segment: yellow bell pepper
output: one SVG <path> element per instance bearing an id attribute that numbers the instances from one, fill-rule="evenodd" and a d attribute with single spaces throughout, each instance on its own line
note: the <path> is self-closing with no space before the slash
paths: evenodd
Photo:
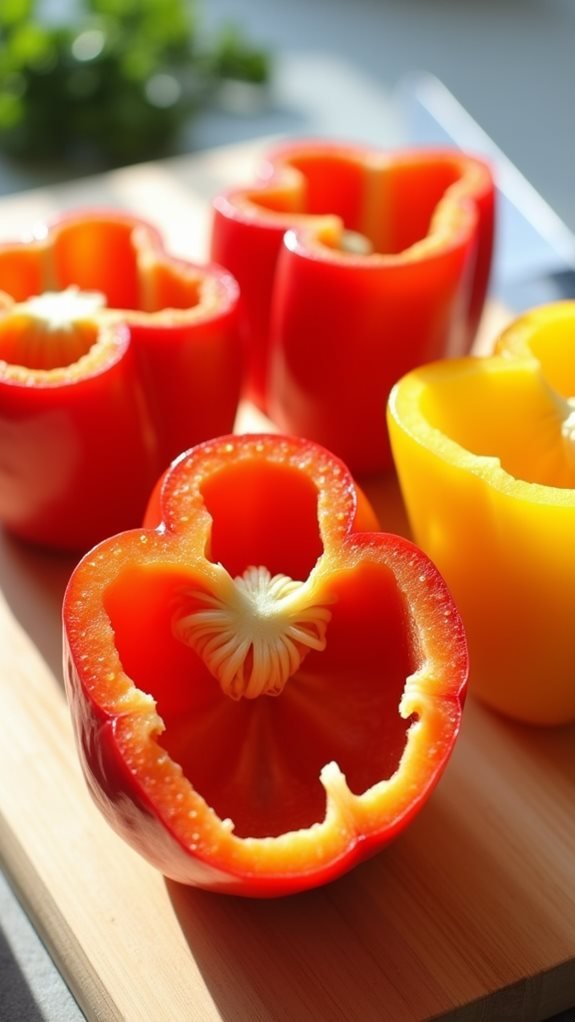
<path id="1" fill-rule="evenodd" d="M 575 301 L 536 308 L 514 322 L 497 340 L 494 355 L 439 361 L 410 372 L 393 388 L 388 405 L 388 427 L 400 484 L 415 540 L 435 562 L 451 590 L 466 627 L 471 658 L 470 691 L 507 716 L 531 723 L 554 724 L 575 720 Z"/>

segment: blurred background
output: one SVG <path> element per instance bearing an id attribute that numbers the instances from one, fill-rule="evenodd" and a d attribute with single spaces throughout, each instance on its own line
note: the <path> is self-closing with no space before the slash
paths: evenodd
<path id="1" fill-rule="evenodd" d="M 260 43 L 276 55 L 299 53 L 327 55 L 349 63 L 379 87 L 390 92 L 404 76 L 423 70 L 437 75 L 484 129 L 545 197 L 571 228 L 575 230 L 575 194 L 573 168 L 575 153 L 575 60 L 575 4 L 568 0 L 341 0 L 212 0 L 206 9 L 210 26 L 231 16 L 238 19 L 255 43 Z M 362 110 L 351 111 L 346 128 L 351 135 L 361 122 Z M 321 87 L 320 75 L 310 76 L 306 86 L 313 97 L 314 89 Z"/>
<path id="2" fill-rule="evenodd" d="M 397 85 L 418 70 L 437 75 L 564 220 L 575 231 L 575 191 L 573 187 L 575 64 L 575 3 L 566 0 L 323 0 L 0 0 L 0 191 L 8 192 L 104 168 L 270 134 L 326 134 L 385 146 L 401 139 L 402 123 L 395 96 Z"/>

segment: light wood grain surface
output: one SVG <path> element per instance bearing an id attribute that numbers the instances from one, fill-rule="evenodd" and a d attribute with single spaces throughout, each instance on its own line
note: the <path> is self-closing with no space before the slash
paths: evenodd
<path id="1" fill-rule="evenodd" d="M 254 902 L 190 890 L 164 880 L 113 834 L 91 803 L 77 763 L 62 686 L 60 662 L 60 602 L 73 561 L 32 550 L 4 535 L 0 536 L 0 714 L 4 738 L 0 744 L 0 858 L 89 1019 L 167 1022 L 307 1022 L 413 1022 L 436 1017 L 478 1022 L 536 1022 L 575 1003 L 575 727 L 540 731 L 508 723 L 469 699 L 457 750 L 435 795 L 408 831 L 382 854 L 327 888 L 281 901 Z M 118 171 L 105 177 L 0 200 L 0 235 L 12 239 L 44 217 L 78 205 L 120 206 L 156 221 L 175 254 L 204 257 L 209 197 L 225 183 L 248 179 L 260 146 L 219 150 L 196 157 Z M 386 528 L 405 529 L 405 519 L 392 476 L 368 486 Z M 506 317 L 498 310 L 491 310 L 484 338 Z M 239 428 L 255 422 L 244 408 Z"/>

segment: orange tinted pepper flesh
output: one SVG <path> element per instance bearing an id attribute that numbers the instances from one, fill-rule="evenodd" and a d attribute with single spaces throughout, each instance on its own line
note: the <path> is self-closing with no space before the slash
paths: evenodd
<path id="1" fill-rule="evenodd" d="M 163 523 L 109 539 L 85 556 L 71 578 L 64 602 L 65 674 L 80 756 L 90 790 L 109 823 L 152 864 L 177 881 L 216 891 L 262 897 L 285 895 L 331 881 L 399 834 L 428 798 L 445 767 L 459 731 L 467 668 L 466 640 L 455 607 L 433 564 L 407 540 L 374 531 L 375 517 L 341 462 L 317 445 L 283 436 L 228 436 L 199 446 L 181 457 L 168 471 L 149 511 L 155 525 L 159 506 Z M 291 578 L 298 610 L 297 636 L 321 623 L 278 695 L 230 696 L 214 666 L 221 650 L 213 632 L 205 649 L 182 640 L 181 624 L 212 622 L 215 597 L 237 593 L 237 579 L 248 576 L 256 565 Z M 267 674 L 252 645 L 236 678 Z M 227 656 L 234 657 L 252 620 L 248 615 L 235 635 Z M 193 618 L 201 607 L 205 620 Z"/>

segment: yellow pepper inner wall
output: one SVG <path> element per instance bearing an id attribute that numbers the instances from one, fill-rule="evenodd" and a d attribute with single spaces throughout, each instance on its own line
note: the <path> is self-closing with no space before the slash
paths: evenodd
<path id="1" fill-rule="evenodd" d="M 435 375 L 432 387 L 422 389 L 421 412 L 429 424 L 475 455 L 497 458 L 504 470 L 517 479 L 554 487 L 575 488 L 575 431 L 565 435 L 561 428 L 573 411 L 533 367 L 533 363 L 511 362 L 495 359 L 477 359 L 461 365 L 457 374 Z M 549 359 L 550 376 L 564 370 L 557 350 L 557 360 Z"/>

